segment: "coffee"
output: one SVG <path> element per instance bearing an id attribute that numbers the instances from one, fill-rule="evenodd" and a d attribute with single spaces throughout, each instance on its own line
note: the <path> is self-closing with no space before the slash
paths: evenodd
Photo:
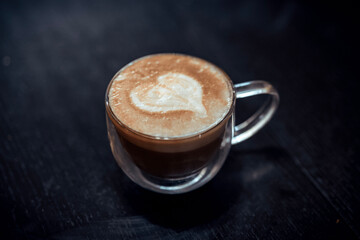
<path id="1" fill-rule="evenodd" d="M 160 54 L 142 58 L 130 64 L 120 71 L 114 79 L 110 89 L 109 96 L 110 107 L 116 116 L 123 124 L 136 131 L 147 135 L 163 137 L 181 137 L 202 132 L 214 126 L 222 120 L 229 110 L 232 103 L 231 86 L 227 77 L 222 71 L 213 65 L 203 60 L 196 58 L 182 55 L 170 54 Z"/>
<path id="2" fill-rule="evenodd" d="M 139 168 L 151 175 L 159 177 L 176 178 L 190 174 L 197 171 L 203 167 L 215 156 L 223 138 L 225 126 L 224 118 L 229 118 L 233 100 L 233 90 L 231 82 L 227 75 L 221 70 L 209 62 L 198 58 L 177 54 L 158 54 L 141 58 L 127 65 L 116 74 L 109 86 L 108 93 L 109 104 L 107 108 L 109 117 L 116 129 L 123 147 L 129 156 Z"/>

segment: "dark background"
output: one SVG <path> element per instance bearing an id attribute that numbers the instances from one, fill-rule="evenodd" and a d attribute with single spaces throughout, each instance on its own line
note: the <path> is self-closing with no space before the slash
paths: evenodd
<path id="1" fill-rule="evenodd" d="M 332 4 L 327 2 L 273 1 L 114 1 L 105 3 L 92 1 L 0 2 L 0 239 L 358 239 L 360 235 L 359 103 L 359 62 L 358 13 L 352 2 L 342 1 Z M 191 193 L 175 196 L 167 196 L 149 192 L 133 184 L 122 172 L 113 159 L 106 135 L 104 97 L 106 86 L 117 70 L 134 59 L 145 55 L 160 52 L 179 52 L 207 59 L 224 69 L 236 83 L 257 79 L 267 80 L 277 88 L 281 97 L 279 110 L 269 124 L 250 140 L 233 147 L 223 168 L 210 183 Z M 258 107 L 262 98 L 239 101 L 237 108 L 242 120 Z"/>

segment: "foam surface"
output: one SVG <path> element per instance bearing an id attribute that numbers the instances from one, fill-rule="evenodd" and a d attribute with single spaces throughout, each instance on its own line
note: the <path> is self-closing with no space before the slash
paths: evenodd
<path id="1" fill-rule="evenodd" d="M 153 113 L 156 112 L 165 113 L 170 111 L 185 110 L 191 111 L 205 117 L 207 116 L 206 110 L 202 103 L 202 94 L 203 94 L 201 85 L 194 79 L 186 75 L 179 73 L 167 73 L 167 74 L 159 76 L 155 84 L 150 82 L 142 84 L 135 88 L 130 93 L 131 99 L 133 104 L 140 109 Z"/>
<path id="2" fill-rule="evenodd" d="M 173 54 L 159 54 L 145 57 L 137 60 L 129 64 L 125 67 L 115 76 L 109 92 L 109 100 L 111 109 L 117 117 L 122 123 L 135 130 L 149 135 L 163 137 L 177 137 L 189 135 L 209 129 L 223 119 L 231 107 L 232 99 L 232 88 L 226 75 L 221 72 L 217 67 L 203 60 L 189 56 Z"/>

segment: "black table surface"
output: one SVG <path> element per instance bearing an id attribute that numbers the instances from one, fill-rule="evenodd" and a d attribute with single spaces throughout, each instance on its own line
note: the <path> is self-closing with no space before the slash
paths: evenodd
<path id="1" fill-rule="evenodd" d="M 360 235 L 360 222 L 359 105 L 355 103 L 359 96 L 359 62 L 356 11 L 350 2 L 318 4 L 294 1 L 114 1 L 110 2 L 82 1 L 0 2 L 0 239 L 358 239 Z M 240 144 L 233 146 L 225 164 L 217 176 L 202 188 L 186 194 L 172 196 L 153 193 L 139 187 L 130 181 L 114 161 L 106 135 L 104 97 L 106 87 L 113 75 L 125 64 L 141 56 L 162 52 L 175 52 L 189 54 L 209 60 L 224 69 L 235 83 L 258 79 L 268 80 L 278 89 L 281 99 L 280 107 L 271 122 L 251 139 Z M 256 97 L 237 102 L 238 121 L 243 120 L 259 107 L 263 98 Z"/>

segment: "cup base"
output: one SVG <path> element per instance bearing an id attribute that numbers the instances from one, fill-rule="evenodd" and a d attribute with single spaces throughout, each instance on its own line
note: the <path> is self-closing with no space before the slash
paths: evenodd
<path id="1" fill-rule="evenodd" d="M 144 181 L 145 182 L 157 189 L 161 189 L 161 192 L 166 192 L 166 193 L 170 192 L 173 193 L 174 191 L 178 191 L 182 189 L 185 189 L 199 181 L 205 174 L 206 172 L 206 168 L 204 168 L 199 171 L 191 175 L 179 178 L 160 178 L 150 175 L 145 172 L 141 171 L 142 177 Z"/>
<path id="2" fill-rule="evenodd" d="M 228 154 L 230 147 L 226 149 L 222 149 L 212 161 L 205 167 L 199 171 L 191 175 L 185 177 L 179 178 L 160 178 L 152 176 L 140 170 L 137 175 L 136 182 L 138 184 L 144 188 L 155 192 L 167 194 L 177 194 L 189 192 L 202 186 L 213 178 L 217 173 L 220 169 L 224 162 Z M 133 181 L 135 180 L 129 176 Z"/>

